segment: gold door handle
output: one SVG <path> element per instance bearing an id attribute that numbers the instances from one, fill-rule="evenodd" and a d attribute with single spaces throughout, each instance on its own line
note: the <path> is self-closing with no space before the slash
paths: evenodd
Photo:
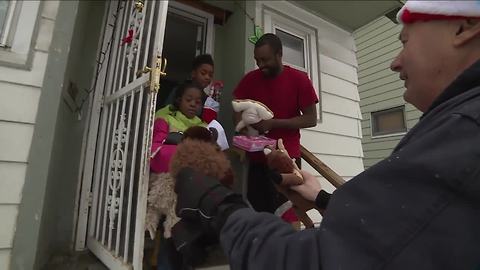
<path id="1" fill-rule="evenodd" d="M 137 71 L 136 75 L 137 77 L 141 75 L 142 74 L 148 73 L 151 72 L 152 69 L 150 67 L 146 66 L 142 69 Z"/>
<path id="2" fill-rule="evenodd" d="M 144 7 L 144 0 L 139 0 L 135 2 L 135 8 L 138 12 L 142 12 Z"/>
<path id="3" fill-rule="evenodd" d="M 160 81 L 161 77 L 163 77 L 167 75 L 166 70 L 167 63 L 167 59 L 163 58 L 159 55 L 157 54 L 155 61 L 154 67 L 151 72 L 150 85 L 150 91 L 154 92 L 158 92 L 160 88 Z"/>

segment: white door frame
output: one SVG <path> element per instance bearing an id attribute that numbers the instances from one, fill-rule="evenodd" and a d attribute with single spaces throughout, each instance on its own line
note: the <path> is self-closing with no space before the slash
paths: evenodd
<path id="1" fill-rule="evenodd" d="M 185 17 L 203 24 L 206 26 L 206 34 L 205 43 L 206 41 L 205 53 L 209 54 L 213 54 L 214 48 L 214 16 L 211 14 L 203 11 L 181 3 L 172 1 L 169 3 L 169 7 L 168 12 L 171 12 L 181 16 Z"/>

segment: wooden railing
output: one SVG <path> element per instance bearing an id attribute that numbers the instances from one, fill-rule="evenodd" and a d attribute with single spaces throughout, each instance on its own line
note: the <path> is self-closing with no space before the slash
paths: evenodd
<path id="1" fill-rule="evenodd" d="M 329 167 L 308 150 L 305 147 L 301 146 L 301 158 L 306 162 L 336 188 L 337 188 L 344 184 L 346 181 Z M 238 176 L 240 180 L 235 182 L 234 190 L 242 194 L 246 202 L 247 200 L 248 164 L 246 161 L 246 154 L 245 150 L 233 146 L 226 152 L 234 157 L 238 158 L 238 163 L 232 163 L 232 166 L 236 167 L 236 171 L 241 173 Z"/>
<path id="2" fill-rule="evenodd" d="M 305 147 L 301 146 L 301 156 L 303 160 L 304 160 L 318 172 L 329 182 L 336 188 L 337 188 L 345 183 L 345 180 L 324 163 L 308 150 Z"/>

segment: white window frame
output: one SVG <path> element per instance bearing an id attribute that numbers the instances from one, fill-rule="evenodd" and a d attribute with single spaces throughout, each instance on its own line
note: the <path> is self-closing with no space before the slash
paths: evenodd
<path id="1" fill-rule="evenodd" d="M 318 36 L 316 28 L 305 24 L 301 21 L 273 9 L 265 5 L 262 5 L 261 10 L 263 21 L 264 33 L 276 33 L 276 29 L 280 30 L 304 40 L 304 46 L 305 68 L 294 65 L 284 61 L 284 63 L 297 69 L 306 72 L 318 94 L 319 97 L 320 95 L 319 72 L 318 61 L 319 56 L 317 48 L 317 44 Z"/>
<path id="2" fill-rule="evenodd" d="M 305 67 L 301 67 L 294 64 L 287 62 L 284 58 L 283 62 L 297 69 L 307 73 L 309 74 L 310 73 L 310 69 L 309 52 L 308 35 L 301 36 L 293 31 L 290 31 L 281 25 L 274 24 L 272 27 L 273 29 L 273 33 L 277 35 L 277 30 L 284 32 L 300 39 L 303 41 L 303 50 Z"/>
<path id="3" fill-rule="evenodd" d="M 3 26 L 0 38 L 0 47 L 7 47 L 11 46 L 11 41 L 13 34 L 15 31 L 16 19 L 18 16 L 20 5 L 19 5 L 17 0 L 12 0 L 8 1 L 9 4 L 4 24 Z"/>
<path id="4" fill-rule="evenodd" d="M 34 45 L 32 41 L 38 37 L 35 32 L 38 22 L 40 6 L 42 5 L 42 1 L 11 1 L 16 3 L 11 12 L 9 7 L 9 14 L 8 35 L 2 35 L 0 42 L 6 41 L 0 47 L 0 65 L 8 65 L 19 68 L 26 69 L 30 68 L 33 52 Z"/>
<path id="5" fill-rule="evenodd" d="M 385 138 L 389 137 L 402 136 L 406 134 L 408 130 L 407 124 L 406 117 L 405 105 L 401 105 L 399 106 L 395 106 L 374 111 L 370 112 L 370 134 L 372 139 Z M 373 118 L 375 113 L 396 109 L 398 108 L 402 108 L 403 114 L 403 119 L 405 127 L 405 131 L 378 135 L 373 135 L 373 124 L 374 120 Z"/>

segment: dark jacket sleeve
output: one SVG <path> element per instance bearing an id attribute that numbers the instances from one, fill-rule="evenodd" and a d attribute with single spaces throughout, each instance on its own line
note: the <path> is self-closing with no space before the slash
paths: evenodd
<path id="1" fill-rule="evenodd" d="M 288 269 L 361 270 L 382 269 L 387 270 L 414 269 L 431 270 L 456 269 L 467 270 L 479 268 L 480 260 L 480 183 L 480 143 L 480 115 L 461 111 L 447 116 L 437 115 L 426 124 L 422 121 L 402 141 L 391 156 L 371 167 L 336 190 L 329 202 L 320 228 L 295 232 L 290 226 L 271 214 L 257 213 L 249 209 L 238 210 L 229 217 L 222 230 L 220 237 L 224 250 L 230 259 L 231 269 L 270 269 L 281 270 Z M 474 103 L 466 109 L 479 108 L 479 104 Z"/>
<path id="2" fill-rule="evenodd" d="M 295 231 L 292 226 L 272 214 L 266 213 L 260 213 L 248 208 L 235 211 L 228 219 L 222 229 L 220 236 L 220 240 L 224 250 L 230 261 L 230 266 L 232 270 L 246 269 L 251 270 L 256 269 L 260 270 L 267 269 L 273 269 L 277 270 L 288 269 L 300 269 L 304 270 L 313 269 L 321 269 L 319 258 L 320 248 L 317 229 L 309 229 L 301 231 Z"/>
<path id="3" fill-rule="evenodd" d="M 328 205 L 329 199 L 330 201 L 331 194 L 323 190 L 321 190 L 318 194 L 315 200 L 315 205 L 320 209 L 326 209 L 326 208 Z"/>

